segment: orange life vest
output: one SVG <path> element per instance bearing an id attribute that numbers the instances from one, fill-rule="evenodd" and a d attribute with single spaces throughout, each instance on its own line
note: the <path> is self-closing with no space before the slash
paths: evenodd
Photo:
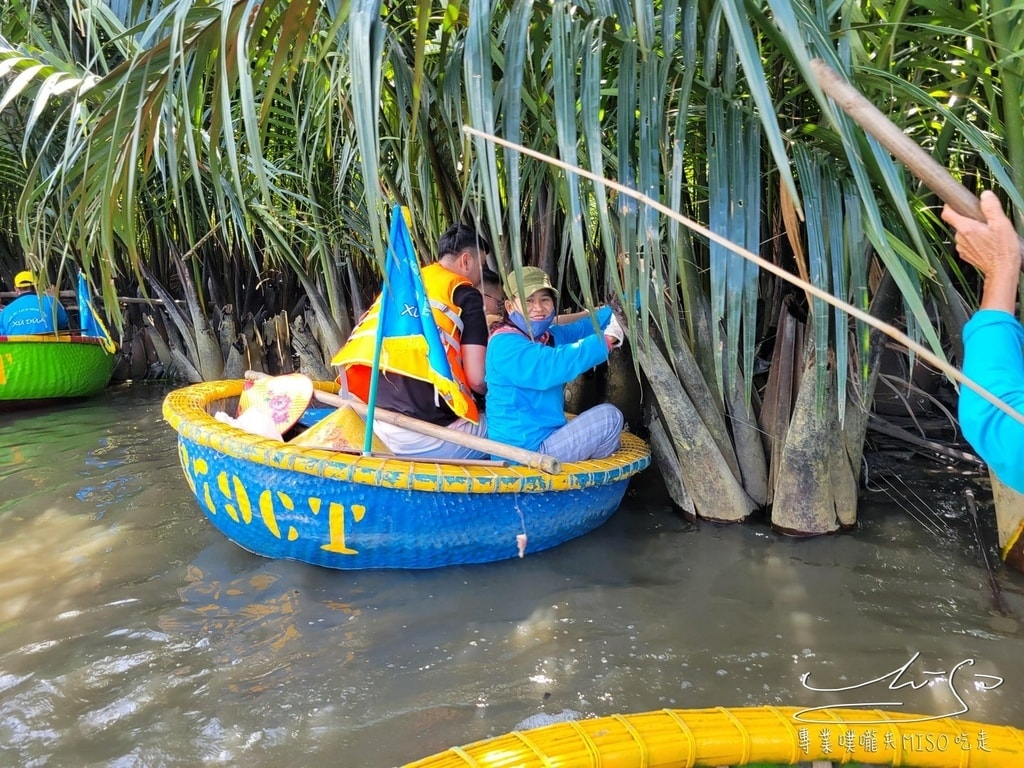
<path id="1" fill-rule="evenodd" d="M 435 262 L 420 269 L 424 287 L 452 373 L 450 394 L 442 392 L 446 403 L 456 415 L 473 423 L 479 423 L 479 412 L 470 390 L 462 363 L 461 344 L 462 327 L 461 310 L 453 301 L 454 290 L 463 285 L 471 285 L 470 281 Z M 368 397 L 380 308 L 380 295 L 359 322 L 346 342 L 331 361 L 333 365 L 344 367 L 344 373 L 349 391 L 366 401 Z M 399 374 L 430 383 L 437 373 L 430 370 L 427 355 L 399 352 L 382 355 L 379 366 L 381 371 Z"/>

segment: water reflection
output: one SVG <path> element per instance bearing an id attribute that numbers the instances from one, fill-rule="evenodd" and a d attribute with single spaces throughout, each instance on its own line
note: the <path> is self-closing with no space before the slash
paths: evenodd
<path id="1" fill-rule="evenodd" d="M 418 572 L 337 572 L 252 556 L 225 540 L 207 524 L 181 478 L 173 432 L 159 420 L 160 388 L 126 388 L 69 409 L 0 416 L 1 535 L 6 544 L 0 577 L 7 586 L 0 598 L 0 765 L 319 765 L 390 766 L 458 744 L 503 733 L 531 714 L 572 709 L 589 716 L 654 709 L 775 704 L 806 706 L 900 699 L 909 712 L 940 712 L 957 703 L 947 681 L 924 673 L 960 668 L 955 676 L 970 719 L 1024 726 L 1024 706 L 1016 696 L 1024 647 L 1015 617 L 1024 614 L 1023 578 L 1000 572 L 997 577 L 1014 618 L 996 613 L 974 533 L 957 515 L 957 494 L 922 475 L 919 484 L 941 498 L 945 530 L 926 527 L 890 501 L 865 503 L 862 531 L 808 542 L 779 539 L 760 528 L 687 527 L 666 508 L 648 478 L 606 527 L 561 548 L 499 564 Z M 925 684 L 889 690 L 887 682 L 852 688 L 904 665 L 920 653 L 902 679 Z M 985 510 L 983 547 L 995 547 L 991 512 Z M 1006 680 L 990 690 L 975 685 L 977 674 Z"/>

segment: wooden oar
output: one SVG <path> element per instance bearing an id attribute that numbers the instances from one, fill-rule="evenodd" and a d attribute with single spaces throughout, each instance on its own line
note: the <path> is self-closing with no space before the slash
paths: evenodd
<path id="1" fill-rule="evenodd" d="M 510 466 L 509 460 L 473 459 L 441 458 L 432 457 L 421 459 L 409 456 L 401 456 L 391 453 L 383 453 L 371 451 L 368 455 L 360 449 L 350 448 L 327 448 L 326 450 L 355 455 L 368 456 L 372 458 L 390 459 L 414 463 L 460 466 L 468 467 L 505 468 Z"/>
<path id="2" fill-rule="evenodd" d="M 560 462 L 554 457 L 512 446 L 486 438 L 475 436 L 434 424 L 403 414 L 390 411 L 377 406 L 373 412 L 373 418 L 389 424 L 505 459 L 552 474 L 557 474 L 561 472 Z M 346 400 L 337 395 L 318 390 L 314 391 L 314 398 L 326 404 L 336 407 L 347 405 L 353 408 L 362 418 L 367 418 L 368 406 L 356 400 Z M 405 457 L 412 461 L 417 457 Z"/>
<path id="3" fill-rule="evenodd" d="M 810 61 L 810 67 L 819 85 L 846 114 L 887 149 L 930 189 L 956 212 L 981 222 L 985 221 L 978 198 L 950 175 L 948 171 L 911 139 L 837 72 L 821 59 L 817 58 Z M 1021 252 L 1024 256 L 1024 239 L 1020 239 Z M 1024 260 L 1020 267 L 1024 271 Z"/>
<path id="4" fill-rule="evenodd" d="M 468 434 L 377 407 L 373 410 L 373 418 L 390 424 L 505 459 L 552 474 L 557 474 L 561 472 L 560 462 L 554 457 L 512 446 L 496 441 Z M 347 399 L 315 388 L 313 397 L 322 403 L 336 407 L 349 406 L 365 419 L 368 411 L 367 406 L 359 400 Z M 247 371 L 244 377 L 255 380 L 269 376 L 261 372 Z M 409 460 L 426 461 L 415 457 L 404 457 Z"/>

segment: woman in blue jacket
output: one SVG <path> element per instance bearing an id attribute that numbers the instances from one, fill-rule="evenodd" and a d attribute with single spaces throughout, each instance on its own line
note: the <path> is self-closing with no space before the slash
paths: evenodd
<path id="1" fill-rule="evenodd" d="M 582 373 L 607 360 L 610 349 L 622 343 L 622 332 L 608 307 L 598 310 L 598 321 L 606 330 L 598 333 L 589 315 L 567 325 L 554 325 L 558 293 L 543 270 L 526 266 L 522 271 L 522 296 L 514 272 L 506 277 L 506 291 L 510 298 L 505 303 L 507 319 L 493 329 L 487 348 L 485 370 L 488 437 L 501 442 L 550 455 L 565 463 L 606 457 L 619 448 L 623 422 L 622 413 L 612 404 L 598 405 L 567 421 L 564 411 L 564 386 Z"/>
<path id="2" fill-rule="evenodd" d="M 956 230 L 955 241 L 959 256 L 983 272 L 984 282 L 980 308 L 963 328 L 964 355 L 963 374 L 1024 415 L 1024 329 L 1014 313 L 1021 270 L 1021 250 L 1015 230 L 994 192 L 986 191 L 981 196 L 980 205 L 986 221 L 982 222 L 960 215 L 946 205 L 941 217 Z M 963 385 L 960 390 L 959 417 L 963 434 L 1004 484 L 1024 494 L 1024 424 L 994 405 L 970 388 Z"/>

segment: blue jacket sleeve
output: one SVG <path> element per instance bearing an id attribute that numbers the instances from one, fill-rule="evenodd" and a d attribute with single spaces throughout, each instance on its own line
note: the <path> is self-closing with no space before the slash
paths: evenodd
<path id="1" fill-rule="evenodd" d="M 607 359 L 608 353 L 604 337 L 593 333 L 589 318 L 582 318 L 591 328 L 589 335 L 576 341 L 561 343 L 560 338 L 563 334 L 556 335 L 556 345 L 552 347 L 538 343 L 518 334 L 507 333 L 493 336 L 489 343 L 487 365 L 488 377 L 525 389 L 546 390 L 566 383 Z M 578 323 L 562 326 L 559 330 L 574 328 Z"/>
<path id="2" fill-rule="evenodd" d="M 1024 413 L 1024 328 L 1011 314 L 998 310 L 979 310 L 964 327 L 964 359 L 963 374 L 1019 412 Z M 1024 425 L 1010 416 L 967 386 L 961 386 L 958 411 L 964 435 L 1003 483 L 1024 494 Z"/>
<path id="3" fill-rule="evenodd" d="M 571 323 L 566 325 L 555 325 L 551 326 L 550 331 L 555 340 L 556 345 L 566 345 L 596 335 L 593 321 L 589 315 L 582 317 Z"/>

